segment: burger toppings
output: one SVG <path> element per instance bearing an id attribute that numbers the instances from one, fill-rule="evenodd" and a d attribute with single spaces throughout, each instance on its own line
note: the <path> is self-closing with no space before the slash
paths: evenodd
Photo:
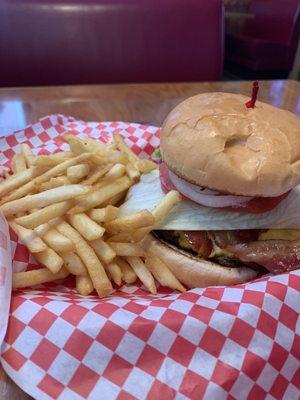
<path id="1" fill-rule="evenodd" d="M 268 230 L 267 232 L 256 230 L 236 230 L 234 231 L 156 231 L 156 235 L 163 240 L 174 245 L 199 257 L 199 258 L 210 259 L 222 265 L 229 266 L 239 266 L 242 264 L 246 264 L 257 269 L 260 266 L 265 268 L 272 273 L 279 273 L 289 271 L 300 267 L 300 239 L 291 241 L 278 239 L 264 240 L 259 240 L 268 234 L 272 237 L 274 230 Z M 276 235 L 280 237 L 279 231 L 286 238 L 286 231 L 278 230 Z M 298 234 L 300 238 L 300 230 L 295 230 Z"/>
<path id="2" fill-rule="evenodd" d="M 275 240 L 270 240 L 266 241 L 257 241 L 249 243 L 243 243 L 228 247 L 242 262 L 252 262 L 264 266 L 269 271 L 275 274 L 293 270 L 300 267 L 300 240 L 295 241 Z"/>
<path id="3" fill-rule="evenodd" d="M 193 201 L 203 206 L 207 206 L 215 208 L 224 208 L 233 211 L 240 211 L 250 213 L 261 213 L 269 211 L 276 207 L 277 205 L 289 195 L 290 191 L 276 197 L 254 197 L 234 195 L 229 195 L 195 185 L 192 184 L 179 177 L 167 168 L 166 164 L 161 163 L 159 168 L 160 174 L 161 186 L 165 193 L 171 190 L 178 190 L 185 198 Z"/>

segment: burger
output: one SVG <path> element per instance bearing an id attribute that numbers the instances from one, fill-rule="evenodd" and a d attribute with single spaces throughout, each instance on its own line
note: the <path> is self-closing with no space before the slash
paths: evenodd
<path id="1" fill-rule="evenodd" d="M 264 214 L 279 206 L 280 203 L 286 201 L 295 187 L 300 183 L 300 130 L 299 117 L 289 112 L 258 101 L 251 107 L 247 106 L 248 97 L 229 93 L 204 93 L 189 98 L 178 105 L 167 117 L 162 127 L 160 148 L 162 161 L 159 168 L 161 184 L 164 193 L 174 189 L 181 193 L 185 201 L 192 202 L 200 207 L 218 208 L 226 211 L 224 218 L 232 218 L 233 213 Z M 201 230 L 178 230 L 155 230 L 145 241 L 145 246 L 152 249 L 169 267 L 181 282 L 190 287 L 201 287 L 213 285 L 227 285 L 241 283 L 267 272 L 278 273 L 300 268 L 300 229 L 275 229 Z"/>

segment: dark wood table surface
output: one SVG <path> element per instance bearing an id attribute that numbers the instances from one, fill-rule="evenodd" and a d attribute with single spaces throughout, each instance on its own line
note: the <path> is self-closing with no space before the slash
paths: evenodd
<path id="1" fill-rule="evenodd" d="M 147 123 L 160 126 L 169 111 L 182 100 L 198 93 L 212 91 L 224 91 L 251 95 L 252 82 L 244 81 L 233 81 L 231 82 L 187 83 L 137 84 L 115 85 L 66 86 L 52 87 L 22 88 L 6 88 L 0 89 L 0 137 L 36 121 L 41 117 L 50 114 L 59 113 L 90 121 L 117 120 Z M 292 80 L 260 81 L 259 99 L 266 102 L 291 111 L 300 115 L 300 83 Z M 7 377 L 0 365 L 0 400 L 28 400 L 32 398 L 23 392 Z"/>

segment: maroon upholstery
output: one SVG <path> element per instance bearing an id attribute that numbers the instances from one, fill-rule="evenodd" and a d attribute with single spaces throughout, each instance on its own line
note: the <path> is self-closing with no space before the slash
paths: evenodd
<path id="1" fill-rule="evenodd" d="M 250 12 L 255 14 L 255 19 L 246 21 L 243 33 L 236 35 L 232 34 L 226 38 L 226 59 L 249 68 L 255 71 L 263 70 L 274 71 L 288 71 L 292 69 L 294 58 L 298 43 L 300 31 L 300 0 L 252 0 L 250 8 Z"/>
<path id="2" fill-rule="evenodd" d="M 222 78 L 223 62 L 223 11 L 222 0 L 60 0 L 0 0 L 0 86 L 127 82 L 215 80 Z"/>

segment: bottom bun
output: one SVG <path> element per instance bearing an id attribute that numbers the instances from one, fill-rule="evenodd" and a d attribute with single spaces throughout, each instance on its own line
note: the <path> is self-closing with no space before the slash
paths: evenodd
<path id="1" fill-rule="evenodd" d="M 210 261 L 198 258 L 170 244 L 160 240 L 152 234 L 150 234 L 144 239 L 143 244 L 144 249 L 152 252 L 164 262 L 179 280 L 181 282 L 189 288 L 213 286 L 218 285 L 232 285 L 246 282 L 257 277 L 258 273 L 252 269 L 244 266 L 231 268 L 232 267 L 225 267 Z"/>

